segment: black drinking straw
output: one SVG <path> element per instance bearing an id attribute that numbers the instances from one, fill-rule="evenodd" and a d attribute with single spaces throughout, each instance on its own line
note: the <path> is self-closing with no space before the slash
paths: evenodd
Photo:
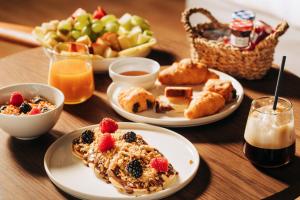
<path id="1" fill-rule="evenodd" d="M 279 74 L 277 79 L 277 83 L 276 85 L 274 97 L 275 97 L 274 99 L 273 110 L 276 110 L 278 99 L 278 93 L 280 82 L 282 75 L 282 74 L 284 70 L 286 58 L 286 56 L 283 56 L 280 69 Z"/>

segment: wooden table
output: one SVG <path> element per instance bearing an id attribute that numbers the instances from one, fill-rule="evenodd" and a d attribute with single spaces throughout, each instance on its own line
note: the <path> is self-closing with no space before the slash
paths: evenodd
<path id="1" fill-rule="evenodd" d="M 297 156 L 293 163 L 285 167 L 277 169 L 263 169 L 253 166 L 242 154 L 243 135 L 251 100 L 260 96 L 272 94 L 278 70 L 272 69 L 264 79 L 257 81 L 250 81 L 240 80 L 246 92 L 243 102 L 238 110 L 224 120 L 208 125 L 190 128 L 178 128 L 173 130 L 188 138 L 196 147 L 201 158 L 200 168 L 194 180 L 185 188 L 167 199 L 255 199 L 269 197 L 273 199 L 291 199 L 300 195 L 300 147 L 297 145 Z M 21 141 L 11 137 L 0 130 L 0 149 L 1 153 L 0 166 L 0 199 L 72 199 L 72 197 L 59 190 L 51 183 L 46 174 L 43 165 L 43 156 L 49 145 L 62 135 L 80 127 L 98 123 L 102 117 L 111 117 L 120 121 L 128 121 L 116 114 L 110 107 L 106 97 L 106 89 L 111 81 L 106 74 L 95 74 L 95 80 L 96 90 L 93 97 L 83 104 L 72 106 L 65 106 L 60 119 L 52 131 L 33 141 Z M 143 4 L 137 4 L 132 1 L 128 1 L 120 6 L 120 1 L 103 2 L 104 6 L 119 16 L 124 10 L 142 15 L 150 20 L 159 42 L 155 50 L 149 56 L 163 64 L 171 64 L 173 60 L 189 56 L 189 50 L 184 31 L 179 21 L 181 12 L 184 6 L 182 1 L 160 1 L 160 7 L 155 6 L 155 1 L 150 0 Z M 40 48 L 37 48 L 0 59 L 0 87 L 10 84 L 25 82 L 36 82 L 47 83 L 48 60 Z M 300 78 L 285 72 L 281 90 L 281 95 L 291 100 L 294 106 L 297 140 L 299 144 L 300 124 L 300 94 L 299 90 Z M 75 3 L 67 7 L 65 12 L 53 12 L 53 14 L 66 17 L 65 13 L 69 13 L 77 7 L 79 3 Z M 38 6 L 30 0 L 29 4 L 36 10 Z M 88 9 L 92 10 L 95 4 L 88 5 Z M 169 18 L 164 17 L 167 13 Z"/>

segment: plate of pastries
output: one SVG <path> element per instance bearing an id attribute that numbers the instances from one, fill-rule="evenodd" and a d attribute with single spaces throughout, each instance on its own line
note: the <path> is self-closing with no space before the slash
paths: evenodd
<path id="1" fill-rule="evenodd" d="M 113 109 L 122 116 L 132 121 L 154 124 L 169 127 L 181 127 L 203 125 L 218 121 L 226 117 L 236 110 L 242 102 L 244 94 L 243 88 L 239 82 L 228 74 L 209 68 L 204 63 L 193 62 L 190 58 L 185 58 L 178 62 L 175 62 L 170 66 L 161 69 L 159 73 L 156 81 L 150 89 L 146 89 L 137 85 L 122 82 L 112 83 L 107 90 L 108 98 Z"/>

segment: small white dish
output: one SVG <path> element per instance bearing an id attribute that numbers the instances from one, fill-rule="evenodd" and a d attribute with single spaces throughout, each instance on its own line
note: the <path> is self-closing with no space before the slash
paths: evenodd
<path id="1" fill-rule="evenodd" d="M 159 63 L 151 59 L 145 58 L 136 57 L 133 57 L 129 58 L 121 58 L 117 60 L 110 64 L 109 69 L 109 75 L 115 83 L 124 83 L 145 88 L 148 89 L 154 86 L 154 84 L 157 78 L 160 67 Z M 127 72 L 129 71 L 139 71 L 148 72 L 145 75 L 133 76 L 122 75 L 121 73 Z"/>
<path id="2" fill-rule="evenodd" d="M 97 127 L 98 125 L 91 126 L 82 128 L 71 133 L 63 136 L 53 143 L 48 149 L 44 158 L 44 166 L 47 174 L 53 183 L 62 190 L 80 199 L 111 200 L 118 200 L 133 199 L 140 200 L 161 199 L 174 193 L 181 189 L 185 186 L 193 179 L 197 172 L 200 161 L 199 155 L 194 145 L 185 138 L 177 133 L 167 129 L 151 125 L 136 123 L 120 122 L 118 124 L 120 129 L 126 129 L 131 130 L 143 136 L 146 142 L 157 148 L 162 154 L 167 157 L 170 162 L 179 173 L 177 180 L 169 187 L 164 190 L 155 193 L 142 195 L 137 197 L 121 193 L 112 185 L 96 177 L 92 169 L 84 165 L 83 162 L 73 155 L 72 154 L 71 145 L 73 139 L 79 136 L 84 129 L 91 129 Z"/>
<path id="3" fill-rule="evenodd" d="M 175 113 L 171 112 L 163 113 L 157 113 L 152 110 L 145 111 L 140 113 L 131 113 L 124 110 L 120 105 L 118 99 L 120 92 L 124 89 L 129 87 L 129 85 L 125 83 L 113 83 L 108 87 L 107 94 L 108 100 L 115 111 L 123 117 L 127 119 L 135 122 L 146 123 L 168 127 L 182 127 L 195 126 L 207 124 L 215 122 L 220 120 L 226 117 L 236 110 L 239 106 L 243 100 L 244 92 L 243 88 L 237 80 L 230 76 L 222 72 L 215 70 L 210 69 L 210 71 L 214 72 L 219 75 L 220 79 L 225 80 L 230 80 L 232 83 L 234 88 L 236 89 L 237 99 L 232 102 L 228 104 L 219 112 L 213 115 L 208 116 L 195 119 L 188 119 L 183 116 L 183 113 Z M 148 91 L 152 92 L 156 96 L 163 94 L 164 88 L 165 86 L 160 84 L 159 82 L 156 82 L 155 87 Z M 199 85 L 194 87 L 193 85 L 194 93 L 200 92 L 203 86 Z"/>
<path id="4" fill-rule="evenodd" d="M 47 133 L 56 123 L 62 111 L 64 102 L 64 97 L 63 93 L 59 90 L 55 88 L 45 84 L 33 83 L 27 83 L 23 84 L 19 84 L 11 85 L 4 87 L 0 88 L 0 105 L 7 103 L 9 100 L 11 93 L 17 91 L 21 93 L 26 99 L 39 95 L 45 98 L 55 105 L 55 109 L 51 110 L 47 112 L 35 115 L 26 115 L 18 116 L 14 115 L 0 114 L 0 128 L 10 135 L 19 139 L 26 140 L 34 139 L 38 137 L 42 134 Z"/>

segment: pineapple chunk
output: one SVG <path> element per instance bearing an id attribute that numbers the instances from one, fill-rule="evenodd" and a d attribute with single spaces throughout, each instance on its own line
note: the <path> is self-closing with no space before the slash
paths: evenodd
<path id="1" fill-rule="evenodd" d="M 88 35 L 85 35 L 80 37 L 75 41 L 83 44 L 87 44 L 85 45 L 90 46 L 92 44 L 91 40 Z"/>
<path id="2" fill-rule="evenodd" d="M 102 55 L 106 58 L 110 58 L 117 57 L 118 56 L 118 52 L 113 50 L 109 47 L 105 49 L 107 50 L 104 51 L 104 55 Z"/>

